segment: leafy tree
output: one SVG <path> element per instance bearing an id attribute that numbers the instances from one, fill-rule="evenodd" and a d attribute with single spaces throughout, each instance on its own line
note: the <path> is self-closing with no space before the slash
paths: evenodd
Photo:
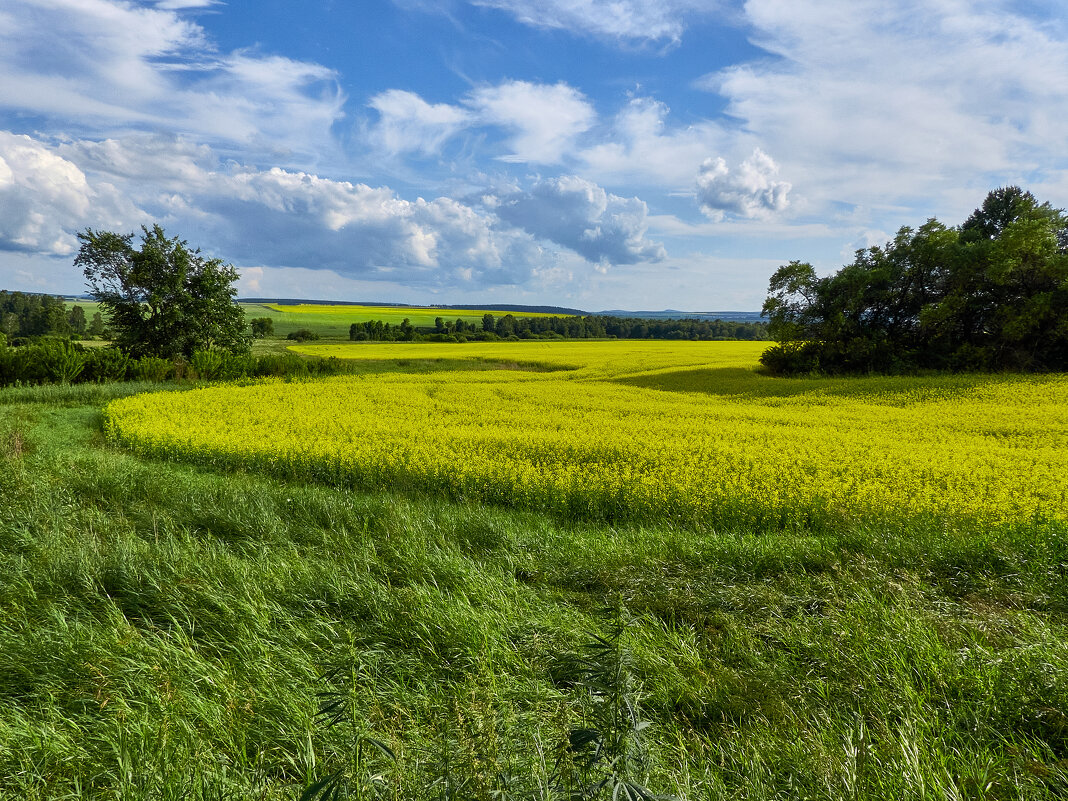
<path id="1" fill-rule="evenodd" d="M 962 226 L 952 230 L 933 218 L 916 230 L 904 226 L 887 245 L 858 251 L 854 261 L 833 275 L 819 279 L 810 265 L 792 261 L 773 274 L 763 312 L 769 319 L 769 331 L 781 343 L 764 354 L 763 364 L 775 372 L 896 372 L 920 369 L 1068 370 L 1068 217 L 1015 186 L 992 191 Z"/>
<path id="2" fill-rule="evenodd" d="M 77 336 L 81 336 L 85 334 L 87 329 L 87 321 L 84 309 L 80 306 L 73 306 L 70 311 L 68 316 L 68 320 L 71 332 Z"/>
<path id="3" fill-rule="evenodd" d="M 18 335 L 20 328 L 20 320 L 18 314 L 14 312 L 7 312 L 0 315 L 0 333 L 4 333 L 6 336 L 11 337 Z"/>
<path id="4" fill-rule="evenodd" d="M 90 294 L 104 309 L 117 346 L 134 357 L 153 356 L 163 358 L 190 357 L 194 351 L 216 348 L 238 353 L 249 349 L 243 309 L 235 302 L 237 271 L 217 258 L 204 258 L 198 249 L 190 250 L 186 241 L 167 237 L 159 224 L 150 229 L 142 227 L 141 248 L 132 247 L 133 236 L 89 229 L 78 235 L 81 245 L 75 264 L 83 268 Z"/>
<path id="5" fill-rule="evenodd" d="M 105 329 L 102 316 L 100 312 L 95 312 L 89 323 L 88 330 L 88 334 L 95 337 L 105 336 Z"/>
<path id="6" fill-rule="evenodd" d="M 251 333 L 253 337 L 258 339 L 272 336 L 274 332 L 273 321 L 271 317 L 261 317 L 250 320 Z"/>

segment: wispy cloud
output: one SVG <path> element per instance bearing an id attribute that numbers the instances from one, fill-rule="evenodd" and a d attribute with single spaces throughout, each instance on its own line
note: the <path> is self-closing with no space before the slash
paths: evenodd
<path id="1" fill-rule="evenodd" d="M 372 98 L 369 104 L 379 114 L 379 120 L 369 129 L 369 138 L 377 146 L 391 154 L 414 152 L 424 154 L 437 153 L 445 141 L 472 123 L 472 114 L 466 109 L 450 104 L 430 104 L 413 92 L 393 89 L 379 94 Z"/>
<path id="2" fill-rule="evenodd" d="M 580 34 L 616 40 L 647 42 L 678 41 L 681 37 L 689 18 L 713 14 L 722 6 L 714 0 L 470 0 L 475 5 L 498 9 L 509 13 L 522 23 L 536 27 L 568 30 Z"/>
<path id="3" fill-rule="evenodd" d="M 482 123 L 500 126 L 515 132 L 510 142 L 512 153 L 497 157 L 505 161 L 551 164 L 560 162 L 565 154 L 573 148 L 576 137 L 588 130 L 596 120 L 596 111 L 578 90 L 563 83 L 553 85 L 537 84 L 524 81 L 509 81 L 496 86 L 475 89 L 466 101 L 474 110 Z"/>
<path id="4" fill-rule="evenodd" d="M 108 135 L 131 129 L 164 130 L 190 134 L 217 143 L 257 149 L 279 161 L 311 161 L 317 152 L 331 145 L 330 126 L 341 116 L 344 100 L 333 71 L 317 64 L 249 51 L 218 53 L 202 27 L 176 13 L 174 3 L 149 7 L 106 0 L 8 0 L 0 21 L 0 108 L 62 121 L 65 129 Z"/>
<path id="5" fill-rule="evenodd" d="M 773 153 L 810 201 L 863 204 L 874 207 L 925 205 L 927 209 L 975 203 L 975 195 L 1001 182 L 1043 180 L 1046 170 L 1063 171 L 1068 130 L 1060 121 L 1068 117 L 1068 52 L 1062 27 L 1013 13 L 1008 3 L 908 0 L 890 5 L 876 0 L 815 2 L 788 0 L 749 0 L 745 7 L 756 43 L 776 57 L 764 62 L 740 65 L 705 76 L 698 84 L 729 99 L 729 111 Z"/>

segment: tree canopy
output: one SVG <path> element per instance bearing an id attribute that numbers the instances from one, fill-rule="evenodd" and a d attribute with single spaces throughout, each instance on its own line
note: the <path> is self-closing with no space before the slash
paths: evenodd
<path id="1" fill-rule="evenodd" d="M 217 349 L 238 353 L 248 351 L 249 343 L 243 310 L 235 301 L 237 270 L 217 258 L 206 258 L 178 237 L 168 238 L 159 224 L 149 229 L 142 226 L 141 247 L 136 249 L 132 246 L 133 236 L 89 229 L 78 235 L 82 244 L 74 264 L 82 267 L 90 294 L 103 307 L 118 347 L 132 356 L 190 357 L 195 351 Z"/>
<path id="2" fill-rule="evenodd" d="M 917 229 L 903 226 L 887 244 L 856 251 L 855 260 L 831 276 L 819 278 L 811 264 L 795 261 L 781 267 L 772 276 L 763 312 L 769 319 L 769 334 L 779 342 L 761 358 L 772 372 L 904 372 L 918 370 L 1068 370 L 1068 220 L 1063 211 L 1036 200 L 1032 194 L 1013 186 L 991 191 L 983 203 L 961 226 L 951 229 L 932 217 Z"/>

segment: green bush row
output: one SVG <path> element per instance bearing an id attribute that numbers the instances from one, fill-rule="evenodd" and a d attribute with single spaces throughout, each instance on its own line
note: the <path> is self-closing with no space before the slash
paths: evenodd
<path id="1" fill-rule="evenodd" d="M 216 351 L 195 351 L 190 359 L 166 359 L 147 356 L 135 359 L 114 348 L 88 348 L 64 339 L 44 339 L 32 344 L 10 348 L 0 340 L 0 386 L 64 383 L 97 383 L 132 380 L 161 382 L 171 380 L 231 380 L 245 378 L 336 375 L 345 372 L 351 366 L 338 359 L 305 359 L 293 354 L 269 354 L 257 356 Z"/>

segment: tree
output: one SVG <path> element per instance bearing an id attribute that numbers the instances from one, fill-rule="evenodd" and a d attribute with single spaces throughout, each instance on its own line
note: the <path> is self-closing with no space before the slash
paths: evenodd
<path id="1" fill-rule="evenodd" d="M 253 318 L 250 322 L 251 333 L 253 337 L 258 339 L 267 337 L 273 335 L 274 331 L 272 318 L 268 317 L 260 317 L 258 318 Z"/>
<path id="2" fill-rule="evenodd" d="M 958 228 L 949 228 L 932 218 L 917 230 L 904 226 L 887 245 L 857 251 L 855 260 L 835 274 L 819 279 L 810 265 L 792 261 L 773 274 L 763 312 L 769 319 L 769 331 L 781 344 L 768 350 L 761 361 L 774 372 L 897 372 L 921 369 L 982 370 L 1063 370 L 1068 368 L 1068 217 L 1015 186 L 991 191 L 981 206 Z"/>
<path id="3" fill-rule="evenodd" d="M 88 334 L 95 337 L 99 337 L 104 336 L 105 332 L 102 314 L 98 311 L 93 314 L 88 327 Z"/>
<path id="4" fill-rule="evenodd" d="M 118 347 L 133 357 L 154 356 L 166 358 L 189 357 L 197 350 L 221 349 L 236 353 L 248 352 L 249 346 L 243 309 L 235 302 L 237 271 L 217 258 L 204 258 L 198 249 L 190 250 L 186 241 L 167 237 L 159 224 L 150 229 L 142 226 L 141 249 L 132 247 L 133 234 L 125 235 L 89 229 L 78 235 L 81 245 L 75 264 L 82 267 L 90 294 L 103 308 Z"/>
<path id="5" fill-rule="evenodd" d="M 85 335 L 87 327 L 87 321 L 84 309 L 80 306 L 73 306 L 70 311 L 68 316 L 68 320 L 72 333 L 78 336 Z"/>

